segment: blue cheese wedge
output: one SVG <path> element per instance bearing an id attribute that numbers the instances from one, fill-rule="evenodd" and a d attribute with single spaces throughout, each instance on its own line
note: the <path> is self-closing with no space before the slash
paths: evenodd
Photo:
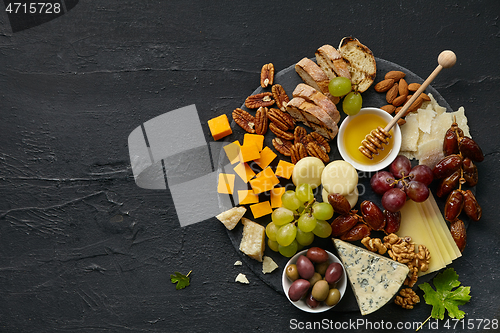
<path id="1" fill-rule="evenodd" d="M 408 275 L 409 271 L 407 266 L 386 257 L 376 254 L 365 249 L 334 238 L 334 243 L 345 270 L 348 277 L 362 315 L 367 315 L 379 309 L 392 299 L 399 290 Z"/>

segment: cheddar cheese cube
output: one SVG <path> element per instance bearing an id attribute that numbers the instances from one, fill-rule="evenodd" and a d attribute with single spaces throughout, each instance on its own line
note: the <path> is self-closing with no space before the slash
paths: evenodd
<path id="1" fill-rule="evenodd" d="M 250 210 L 251 210 L 253 215 L 256 219 L 258 218 L 272 213 L 272 209 L 269 201 L 262 201 L 264 202 L 257 203 L 249 206 Z"/>
<path id="2" fill-rule="evenodd" d="M 268 147 L 264 147 L 260 153 L 260 158 L 256 159 L 255 161 L 257 165 L 259 165 L 260 168 L 264 169 L 268 166 L 269 166 L 272 161 L 277 157 L 277 154 Z"/>
<path id="3" fill-rule="evenodd" d="M 242 180 L 246 183 L 255 176 L 255 173 L 250 166 L 246 163 L 240 163 L 234 167 L 234 171 L 239 175 Z"/>
<path id="4" fill-rule="evenodd" d="M 247 145 L 243 144 L 240 148 L 240 162 L 248 162 L 260 158 L 260 151 L 258 147 L 258 146 L 253 143 L 248 143 Z"/>
<path id="5" fill-rule="evenodd" d="M 258 148 L 259 152 L 260 151 L 263 149 L 264 137 L 263 135 L 246 133 L 244 134 L 243 145 L 248 145 L 255 144 Z"/>
<path id="6" fill-rule="evenodd" d="M 239 162 L 240 148 L 241 146 L 238 140 L 228 144 L 223 147 L 224 150 L 231 164 L 233 164 L 237 162 Z"/>
<path id="7" fill-rule="evenodd" d="M 275 175 L 286 179 L 290 179 L 291 176 L 295 165 L 292 163 L 282 160 L 280 160 L 277 165 Z"/>
<path id="8" fill-rule="evenodd" d="M 254 204 L 259 202 L 259 198 L 257 194 L 256 194 L 251 190 L 238 190 L 238 195 L 239 205 Z"/>
<path id="9" fill-rule="evenodd" d="M 257 174 L 255 178 L 249 181 L 253 191 L 257 194 L 264 192 L 269 191 L 275 187 L 278 183 L 279 185 L 279 180 L 269 166 L 265 169 Z"/>
<path id="10" fill-rule="evenodd" d="M 208 120 L 208 125 L 214 140 L 218 140 L 231 134 L 232 134 L 232 131 L 226 114 L 223 114 L 219 116 Z"/>
<path id="11" fill-rule="evenodd" d="M 235 175 L 233 174 L 220 173 L 219 175 L 218 182 L 218 193 L 225 194 L 233 194 L 234 188 Z"/>
<path id="12" fill-rule="evenodd" d="M 281 198 L 283 194 L 284 194 L 286 190 L 285 187 L 274 187 L 270 192 L 270 196 L 271 208 L 276 208 L 281 207 L 282 203 Z"/>

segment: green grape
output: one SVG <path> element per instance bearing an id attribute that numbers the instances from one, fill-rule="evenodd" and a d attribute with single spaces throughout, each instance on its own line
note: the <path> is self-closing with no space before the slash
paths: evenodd
<path id="1" fill-rule="evenodd" d="M 343 102 L 343 110 L 346 114 L 350 116 L 355 115 L 359 112 L 362 106 L 362 97 L 360 93 L 356 92 L 351 92 L 346 96 L 344 97 Z"/>
<path id="2" fill-rule="evenodd" d="M 332 230 L 331 225 L 327 222 L 323 220 L 318 220 L 315 228 L 312 232 L 313 232 L 313 234 L 321 238 L 325 238 L 330 237 Z"/>
<path id="3" fill-rule="evenodd" d="M 314 234 L 311 232 L 304 232 L 300 229 L 297 229 L 297 232 L 296 239 L 299 244 L 299 245 L 306 246 L 310 245 L 313 242 L 314 238 Z"/>
<path id="4" fill-rule="evenodd" d="M 266 229 L 266 234 L 269 239 L 269 240 L 276 241 L 276 235 L 278 228 L 274 222 L 271 222 L 267 224 Z"/>
<path id="5" fill-rule="evenodd" d="M 331 95 L 336 97 L 340 97 L 345 95 L 349 93 L 350 92 L 352 88 L 350 79 L 343 77 L 336 77 L 331 80 L 330 80 L 328 88 Z"/>
<path id="6" fill-rule="evenodd" d="M 283 194 L 281 199 L 282 201 L 282 207 L 284 207 L 290 210 L 294 211 L 298 209 L 301 205 L 301 204 L 300 200 L 296 197 L 295 193 L 296 192 L 292 190 L 288 190 Z"/>
<path id="7" fill-rule="evenodd" d="M 311 185 L 306 183 L 303 183 L 298 186 L 295 190 L 296 197 L 302 202 L 306 202 L 310 201 L 314 199 L 314 196 Z"/>
<path id="8" fill-rule="evenodd" d="M 299 246 L 298 242 L 294 239 L 288 246 L 279 245 L 279 253 L 286 257 L 291 257 L 296 254 Z"/>
<path id="9" fill-rule="evenodd" d="M 305 213 L 307 214 L 303 214 L 299 217 L 297 225 L 299 229 L 300 229 L 304 232 L 310 232 L 314 230 L 316 226 L 317 222 L 316 218 L 314 218 L 311 214 Z"/>
<path id="10" fill-rule="evenodd" d="M 294 224 L 288 223 L 279 228 L 277 233 L 276 236 L 276 241 L 282 246 L 287 246 L 291 244 L 295 239 L 297 231 L 297 229 Z"/>
<path id="11" fill-rule="evenodd" d="M 332 218 L 334 213 L 333 207 L 328 203 L 326 202 L 315 202 L 312 207 L 313 211 L 312 213 L 314 217 L 318 220 L 328 220 Z"/>
<path id="12" fill-rule="evenodd" d="M 294 215 L 293 211 L 283 207 L 279 207 L 272 212 L 272 221 L 276 226 L 280 226 L 291 222 L 294 220 Z"/>
<path id="13" fill-rule="evenodd" d="M 279 251 L 279 244 L 275 241 L 268 239 L 268 246 L 272 251 L 277 252 Z"/>

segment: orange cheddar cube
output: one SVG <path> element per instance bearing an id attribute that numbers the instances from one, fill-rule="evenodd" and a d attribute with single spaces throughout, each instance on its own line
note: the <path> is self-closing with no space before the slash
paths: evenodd
<path id="1" fill-rule="evenodd" d="M 224 150 L 231 164 L 233 164 L 239 161 L 240 149 L 241 146 L 238 140 L 233 142 L 228 144 L 223 147 Z"/>
<path id="2" fill-rule="evenodd" d="M 246 183 L 255 176 L 255 173 L 250 166 L 246 163 L 240 163 L 234 167 L 234 171 L 239 175 L 242 180 Z"/>
<path id="3" fill-rule="evenodd" d="M 269 201 L 265 201 L 263 202 L 257 203 L 249 206 L 255 219 L 272 213 L 272 209 Z"/>
<path id="4" fill-rule="evenodd" d="M 218 183 L 218 193 L 225 194 L 233 194 L 234 188 L 235 175 L 233 174 L 229 174 L 221 173 L 219 174 Z"/>
<path id="5" fill-rule="evenodd" d="M 226 114 L 223 114 L 219 116 L 208 120 L 208 125 L 214 140 L 218 140 L 222 138 L 231 134 L 232 134 L 232 131 Z"/>
<path id="6" fill-rule="evenodd" d="M 271 208 L 276 208 L 281 207 L 282 203 L 281 198 L 284 193 L 285 193 L 286 189 L 285 187 L 274 187 L 270 192 L 270 196 Z"/>
<path id="7" fill-rule="evenodd" d="M 278 183 L 279 185 L 279 180 L 274 173 L 270 167 L 268 167 L 262 171 L 258 174 L 257 174 L 255 178 L 249 181 L 253 191 L 257 194 L 268 191 L 272 190 Z"/>
<path id="8" fill-rule="evenodd" d="M 259 202 L 259 198 L 257 194 L 256 194 L 251 190 L 238 190 L 238 195 L 239 205 L 254 204 Z"/>
<path id="9" fill-rule="evenodd" d="M 260 151 L 258 147 L 254 144 L 252 143 L 245 145 L 245 144 L 240 147 L 240 162 L 248 162 L 260 158 Z"/>
<path id="10" fill-rule="evenodd" d="M 275 175 L 286 179 L 290 179 L 291 176 L 295 165 L 292 163 L 286 161 L 280 160 L 278 163 Z"/>
<path id="11" fill-rule="evenodd" d="M 260 158 L 255 160 L 256 164 L 263 169 L 265 169 L 277 156 L 277 154 L 268 147 L 266 145 L 260 153 Z"/>
<path id="12" fill-rule="evenodd" d="M 254 144 L 258 147 L 259 151 L 259 152 L 263 149 L 264 137 L 263 135 L 246 133 L 245 132 L 243 142 L 243 146 L 248 145 Z"/>

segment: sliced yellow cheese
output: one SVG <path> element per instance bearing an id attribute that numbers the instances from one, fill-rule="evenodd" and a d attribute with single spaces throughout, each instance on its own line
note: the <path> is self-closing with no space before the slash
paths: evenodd
<path id="1" fill-rule="evenodd" d="M 235 164 L 233 163 L 239 162 L 240 149 L 241 145 L 238 141 L 234 141 L 234 142 L 228 144 L 223 147 L 224 150 L 231 164 Z"/>
<path id="2" fill-rule="evenodd" d="M 255 178 L 249 181 L 253 191 L 257 194 L 268 191 L 272 190 L 278 183 L 279 185 L 279 180 L 274 173 L 270 167 L 268 167 L 262 171 L 258 174 L 257 174 Z"/>
<path id="3" fill-rule="evenodd" d="M 260 158 L 260 151 L 258 147 L 254 144 L 249 144 L 245 145 L 245 144 L 240 147 L 240 153 L 239 158 L 240 156 L 240 162 L 248 162 Z"/>
<path id="4" fill-rule="evenodd" d="M 258 195 L 253 192 L 253 190 L 238 190 L 238 196 L 239 204 L 242 205 L 258 203 L 259 201 L 259 199 Z"/>
<path id="5" fill-rule="evenodd" d="M 259 151 L 263 151 L 264 135 L 246 133 L 245 132 L 243 142 L 243 146 L 250 145 L 256 145 Z"/>
<path id="6" fill-rule="evenodd" d="M 277 165 L 275 175 L 289 180 L 292 175 L 295 165 L 292 163 L 282 160 L 280 160 Z"/>
<path id="7" fill-rule="evenodd" d="M 249 206 L 250 210 L 251 210 L 254 217 L 256 219 L 263 216 L 268 215 L 272 213 L 272 209 L 269 201 L 262 201 L 264 202 L 257 203 Z"/>
<path id="8" fill-rule="evenodd" d="M 277 157 L 277 155 L 273 150 L 266 146 L 267 147 L 264 147 L 260 153 L 260 158 L 256 159 L 255 162 L 260 168 L 264 169 L 268 166 L 269 166 L 272 161 Z"/>
<path id="9" fill-rule="evenodd" d="M 456 258 L 461 257 L 461 253 L 453 238 L 446 222 L 444 219 L 443 215 L 441 213 L 433 195 L 431 191 L 428 201 L 427 199 L 427 201 L 430 206 L 434 211 L 434 213 L 438 220 L 440 226 L 443 231 L 445 236 L 448 240 L 448 242 L 452 250 L 455 254 Z"/>
<path id="10" fill-rule="evenodd" d="M 401 209 L 401 223 L 400 228 L 396 234 L 400 237 L 410 236 L 415 244 L 421 244 L 426 246 L 430 252 L 431 258 L 429 262 L 429 269 L 424 273 L 422 275 L 436 271 L 446 266 L 439 249 L 427 223 L 423 219 L 415 202 L 409 199 Z"/>
<path id="11" fill-rule="evenodd" d="M 234 188 L 235 175 L 233 174 L 221 173 L 219 174 L 218 183 L 218 193 L 225 194 L 233 194 Z"/>
<path id="12" fill-rule="evenodd" d="M 250 166 L 246 163 L 240 163 L 234 167 L 234 171 L 239 175 L 242 180 L 246 183 L 255 176 L 255 173 Z"/>
<path id="13" fill-rule="evenodd" d="M 286 189 L 285 187 L 274 187 L 270 192 L 270 196 L 271 208 L 276 208 L 281 207 L 282 203 L 282 201 L 281 199 L 283 194 L 285 193 Z"/>

